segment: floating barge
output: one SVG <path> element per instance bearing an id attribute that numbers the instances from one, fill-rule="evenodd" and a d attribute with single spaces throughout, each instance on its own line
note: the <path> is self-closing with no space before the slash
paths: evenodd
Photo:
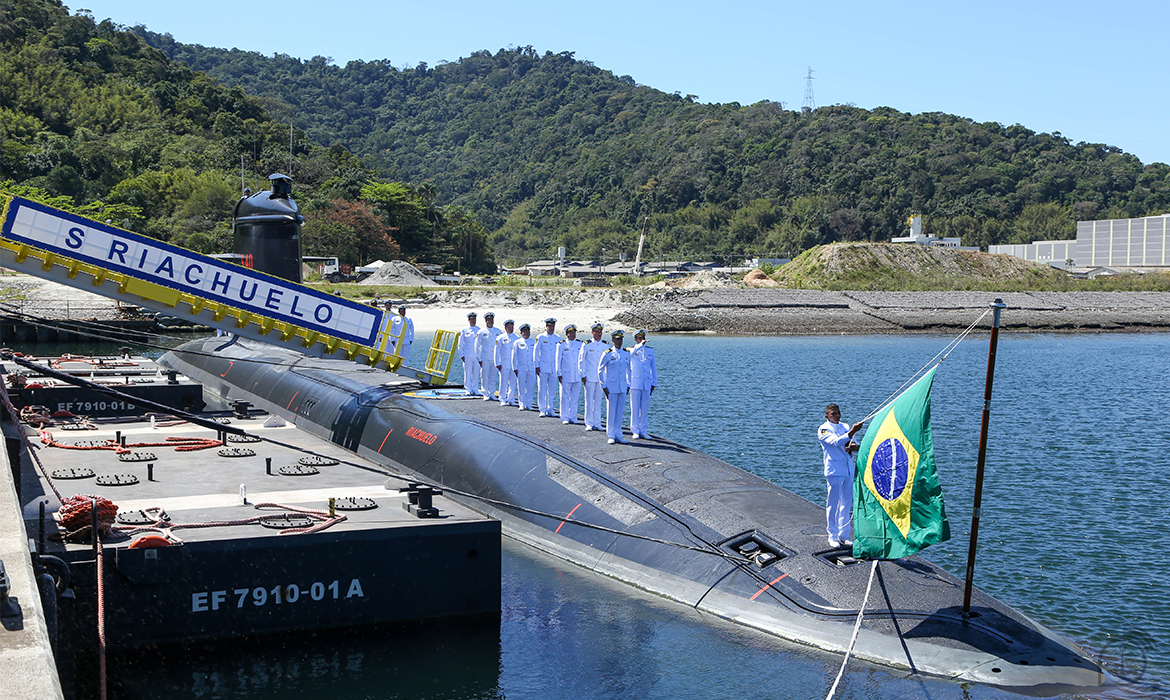
<path id="1" fill-rule="evenodd" d="M 4 361 L 15 409 L 28 422 L 3 426 L 34 561 L 56 584 L 43 592 L 58 661 L 104 647 L 117 649 L 461 616 L 496 616 L 500 610 L 500 521 L 287 423 L 239 402 L 232 406 L 212 402 L 195 422 L 118 405 L 100 393 L 36 376 L 33 369 Z M 143 358 L 60 358 L 44 365 L 105 381 L 178 408 L 204 408 L 200 386 Z M 98 496 L 100 547 L 93 542 L 91 496 Z M 104 619 L 104 639 L 99 642 L 98 617 Z"/>

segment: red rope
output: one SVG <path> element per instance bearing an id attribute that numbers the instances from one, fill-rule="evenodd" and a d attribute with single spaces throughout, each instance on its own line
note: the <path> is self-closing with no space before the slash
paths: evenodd
<path id="1" fill-rule="evenodd" d="M 45 445 L 62 449 L 79 450 L 109 450 L 119 454 L 129 453 L 133 449 L 149 447 L 173 447 L 176 452 L 194 451 L 222 446 L 223 442 L 214 438 L 191 437 L 167 437 L 164 442 L 148 442 L 120 444 L 112 439 L 107 439 L 105 445 L 91 445 L 87 446 L 71 445 L 59 442 L 47 431 L 42 429 L 38 431 L 41 442 Z"/>
<path id="2" fill-rule="evenodd" d="M 97 575 L 98 621 L 99 651 L 99 675 L 101 700 L 107 700 L 106 650 L 104 592 L 104 549 L 101 543 L 99 533 L 95 532 Z M 92 508 L 97 508 L 99 513 L 99 531 L 101 530 L 100 523 L 101 506 L 97 502 L 100 497 L 93 497 Z"/>
<path id="3" fill-rule="evenodd" d="M 61 499 L 61 506 L 57 514 L 59 520 L 66 530 L 64 537 L 70 541 L 83 541 L 89 538 L 92 521 L 92 511 L 96 503 L 99 534 L 112 535 L 118 507 L 109 500 L 101 496 L 79 495 Z"/>
<path id="4" fill-rule="evenodd" d="M 152 524 L 136 526 L 115 526 L 114 531 L 121 535 L 131 536 L 147 532 L 157 533 L 181 543 L 183 541 L 173 534 L 173 530 L 219 527 L 253 524 L 273 516 L 270 513 L 233 520 L 214 521 L 195 523 L 171 523 L 164 518 L 166 512 L 157 507 L 144 510 L 156 518 Z M 257 510 L 276 509 L 303 514 L 318 522 L 308 527 L 289 528 L 279 531 L 279 535 L 294 534 L 309 534 L 321 531 L 348 519 L 343 515 L 329 516 L 327 511 L 273 503 L 260 503 L 253 506 Z"/>

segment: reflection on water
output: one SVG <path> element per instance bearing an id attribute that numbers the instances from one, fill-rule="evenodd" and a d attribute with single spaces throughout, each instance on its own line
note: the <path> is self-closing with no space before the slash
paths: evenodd
<path id="1" fill-rule="evenodd" d="M 218 644 L 123 654 L 112 660 L 111 677 L 116 678 L 115 695 L 132 700 L 156 700 L 161 697 L 265 700 L 291 700 L 322 697 L 486 700 L 503 697 L 499 687 L 500 663 L 500 638 L 499 617 L 396 626 L 383 629 L 363 629 L 319 635 L 295 634 L 266 638 L 244 644 Z"/>

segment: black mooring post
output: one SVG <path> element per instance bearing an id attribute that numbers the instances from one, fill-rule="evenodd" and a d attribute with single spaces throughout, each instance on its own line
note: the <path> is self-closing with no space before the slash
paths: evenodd
<path id="1" fill-rule="evenodd" d="M 981 505 L 992 390 L 1001 312 L 1007 305 L 997 297 L 989 306 L 993 309 L 993 322 L 989 350 L 980 441 L 979 445 L 971 529 L 962 615 L 966 619 L 970 613 L 971 600 Z"/>

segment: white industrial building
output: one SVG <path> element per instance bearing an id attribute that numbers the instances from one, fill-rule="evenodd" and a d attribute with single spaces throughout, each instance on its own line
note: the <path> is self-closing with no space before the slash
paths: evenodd
<path id="1" fill-rule="evenodd" d="M 1114 270 L 1170 268 L 1170 214 L 1148 217 L 1077 222 L 1077 239 L 1061 241 L 1041 241 L 1026 245 L 1011 245 L 989 246 L 989 253 L 1007 254 L 1059 267 L 1067 267 L 1066 260 L 1072 260 L 1075 268 L 1109 268 Z"/>
<path id="2" fill-rule="evenodd" d="M 1095 221 L 1078 221 L 1077 226 L 1077 252 L 1075 260 L 1079 266 L 1142 267 L 1166 267 L 1170 265 L 1170 214 L 1132 219 L 1119 219 Z"/>
<path id="3" fill-rule="evenodd" d="M 932 247 L 942 247 L 963 250 L 980 250 L 976 247 L 965 247 L 961 245 L 961 239 L 957 237 L 939 237 L 922 233 L 922 218 L 920 214 L 914 214 L 907 220 L 910 230 L 910 236 L 892 238 L 891 243 L 911 244 Z"/>
<path id="4" fill-rule="evenodd" d="M 1011 255 L 1032 261 L 1061 268 L 1068 266 L 1070 259 L 1075 266 L 1076 256 L 1077 240 L 1045 241 L 1038 241 L 1031 244 L 1001 245 L 995 245 L 989 246 L 989 253 Z"/>

